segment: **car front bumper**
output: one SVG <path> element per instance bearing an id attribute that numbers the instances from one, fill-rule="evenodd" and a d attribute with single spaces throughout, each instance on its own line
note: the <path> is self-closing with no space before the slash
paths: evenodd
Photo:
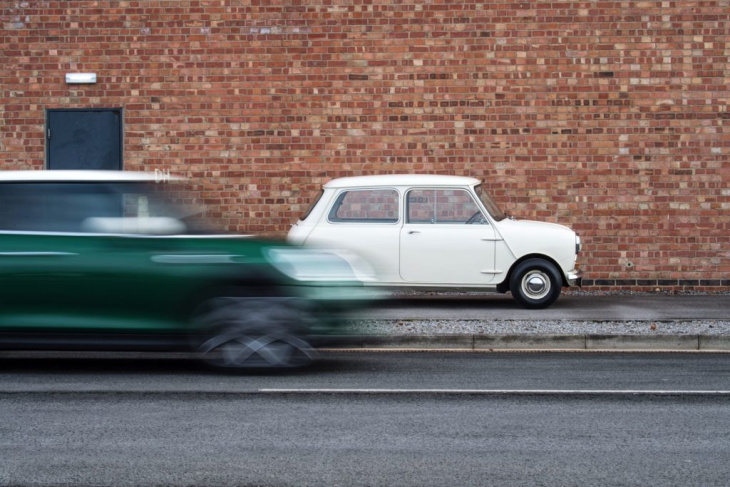
<path id="1" fill-rule="evenodd" d="M 582 287 L 583 272 L 578 269 L 573 269 L 567 273 L 567 282 L 568 286 L 573 286 Z"/>

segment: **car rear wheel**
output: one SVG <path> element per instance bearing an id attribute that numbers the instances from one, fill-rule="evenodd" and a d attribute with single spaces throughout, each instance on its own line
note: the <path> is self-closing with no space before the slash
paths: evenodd
<path id="1" fill-rule="evenodd" d="M 556 301 L 560 295 L 562 280 L 560 274 L 554 265 L 542 259 L 528 259 L 517 266 L 510 277 L 510 290 L 514 298 L 521 307 L 532 309 L 540 309 L 548 307 Z"/>
<path id="2" fill-rule="evenodd" d="M 313 323 L 316 318 L 305 300 L 293 298 L 265 297 L 248 298 L 238 297 L 221 297 L 206 302 L 196 322 L 204 334 L 197 349 L 204 361 L 214 366 L 228 368 L 289 368 L 306 366 L 316 358 L 316 353 L 304 337 L 305 332 Z"/>

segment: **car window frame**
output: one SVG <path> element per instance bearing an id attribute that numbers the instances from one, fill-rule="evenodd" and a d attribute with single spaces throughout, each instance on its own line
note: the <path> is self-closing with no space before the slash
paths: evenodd
<path id="1" fill-rule="evenodd" d="M 467 224 L 466 222 L 460 223 L 431 222 L 429 223 L 419 222 L 413 223 L 409 221 L 409 209 L 408 194 L 414 190 L 430 190 L 434 191 L 441 190 L 460 190 L 466 192 L 482 214 L 484 222 L 483 225 L 492 225 L 489 212 L 485 209 L 478 198 L 475 198 L 475 194 L 471 191 L 469 187 L 457 186 L 411 186 L 406 189 L 402 196 L 403 198 L 403 219 L 404 225 L 436 225 L 455 226 Z"/>
<path id="2" fill-rule="evenodd" d="M 316 196 L 312 202 L 308 206 L 304 213 L 299 217 L 300 221 L 306 221 L 308 217 L 312 214 L 313 210 L 318 206 L 323 197 L 325 193 L 324 188 L 320 188 Z"/>
<path id="3" fill-rule="evenodd" d="M 476 197 L 480 204 L 486 212 L 487 215 L 496 222 L 502 221 L 508 218 L 508 215 L 501 208 L 496 201 L 492 198 L 490 193 L 486 189 L 483 182 L 481 182 L 472 186 L 471 187 L 472 192 Z M 478 192 L 477 191 L 477 187 L 481 190 L 486 199 L 488 199 L 495 208 L 494 209 L 500 213 L 498 215 L 493 214 L 489 207 L 482 200 Z"/>
<path id="4" fill-rule="evenodd" d="M 379 186 L 377 187 L 359 187 L 341 188 L 334 196 L 326 212 L 326 221 L 330 224 L 338 225 L 342 224 L 389 225 L 397 226 L 403 221 L 402 194 L 397 188 L 389 186 Z M 332 214 L 344 198 L 346 193 L 357 191 L 392 191 L 397 195 L 396 208 L 398 215 L 394 221 L 373 220 L 369 219 L 352 219 L 348 220 L 336 219 L 332 219 Z"/>

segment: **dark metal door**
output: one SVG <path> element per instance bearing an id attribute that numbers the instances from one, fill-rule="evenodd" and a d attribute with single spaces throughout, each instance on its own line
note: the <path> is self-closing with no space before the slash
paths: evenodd
<path id="1" fill-rule="evenodd" d="M 122 170 L 122 134 L 121 109 L 71 109 L 67 110 L 47 110 L 47 169 L 79 169 Z"/>

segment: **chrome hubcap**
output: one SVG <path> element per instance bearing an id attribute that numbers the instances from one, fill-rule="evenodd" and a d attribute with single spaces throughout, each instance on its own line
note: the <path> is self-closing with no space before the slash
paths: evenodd
<path id="1" fill-rule="evenodd" d="M 531 299 L 540 299 L 547 295 L 550 291 L 551 286 L 549 277 L 543 272 L 538 270 L 534 270 L 527 273 L 522 280 L 522 289 L 525 295 Z"/>

